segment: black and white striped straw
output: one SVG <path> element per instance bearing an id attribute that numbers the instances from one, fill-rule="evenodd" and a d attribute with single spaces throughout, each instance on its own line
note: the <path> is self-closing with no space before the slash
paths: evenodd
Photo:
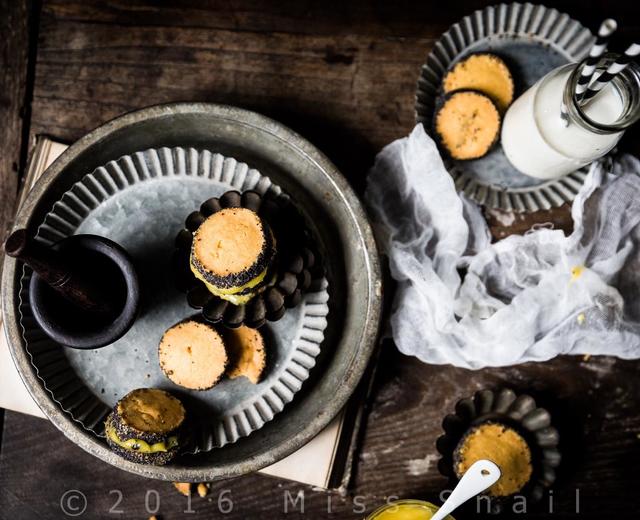
<path id="1" fill-rule="evenodd" d="M 605 19 L 600 26 L 596 41 L 590 50 L 588 58 L 586 60 L 577 83 L 575 92 L 577 100 L 580 101 L 587 90 L 597 66 L 599 59 L 606 51 L 609 40 L 611 36 L 617 29 L 617 24 L 615 20 L 611 19 Z"/>
<path id="2" fill-rule="evenodd" d="M 596 78 L 591 85 L 590 85 L 582 98 L 582 105 L 591 99 L 601 90 L 617 75 L 625 69 L 634 58 L 640 55 L 640 44 L 634 43 L 626 49 L 625 53 L 617 57 L 614 62 L 610 64 L 606 71 Z"/>

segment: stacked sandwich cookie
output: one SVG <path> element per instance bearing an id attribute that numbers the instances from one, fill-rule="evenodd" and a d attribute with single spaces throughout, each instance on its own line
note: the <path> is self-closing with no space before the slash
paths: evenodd
<path id="1" fill-rule="evenodd" d="M 262 220 L 258 214 L 248 208 L 227 208 L 213 214 L 200 225 L 194 234 L 190 260 L 191 270 L 196 277 L 203 282 L 212 294 L 235 305 L 245 304 L 264 288 L 268 280 L 268 271 L 276 256 L 276 247 L 273 235 L 266 222 Z"/>
<path id="2" fill-rule="evenodd" d="M 205 321 L 215 324 L 220 323 L 229 328 L 236 328 L 244 325 L 258 329 L 268 321 L 276 321 L 283 317 L 287 309 L 301 304 L 303 294 L 310 286 L 313 278 L 320 271 L 316 256 L 309 247 L 312 243 L 301 216 L 286 196 L 263 195 L 250 190 L 242 193 L 231 191 L 209 199 L 187 217 L 184 229 L 177 234 L 174 258 L 174 273 L 178 287 L 186 292 L 188 305 L 200 310 Z"/>
<path id="3" fill-rule="evenodd" d="M 105 421 L 105 432 L 107 443 L 116 454 L 130 461 L 143 464 L 165 465 L 178 455 L 181 446 L 186 412 L 181 402 L 170 394 L 162 390 L 150 388 L 142 388 L 131 391 L 118 402 Z"/>

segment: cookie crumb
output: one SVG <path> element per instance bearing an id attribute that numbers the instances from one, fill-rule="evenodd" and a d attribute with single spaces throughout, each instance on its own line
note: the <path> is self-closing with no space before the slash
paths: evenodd
<path id="1" fill-rule="evenodd" d="M 209 491 L 209 484 L 205 483 L 199 483 L 197 486 L 197 491 L 198 495 L 202 498 L 206 497 Z"/>
<path id="2" fill-rule="evenodd" d="M 183 495 L 188 497 L 191 496 L 191 484 L 189 483 L 175 482 L 173 484 L 177 490 L 177 491 Z"/>

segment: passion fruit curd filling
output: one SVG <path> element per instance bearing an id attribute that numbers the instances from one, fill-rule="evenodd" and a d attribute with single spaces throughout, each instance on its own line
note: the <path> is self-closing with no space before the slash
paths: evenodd
<path id="1" fill-rule="evenodd" d="M 115 429 L 111 424 L 108 424 L 105 429 L 106 434 L 112 442 L 125 449 L 132 451 L 143 453 L 147 453 L 166 452 L 179 445 L 178 435 L 168 437 L 166 441 L 150 444 L 143 440 L 134 438 L 123 441 L 119 438 Z"/>
<path id="2" fill-rule="evenodd" d="M 458 449 L 456 472 L 460 478 L 477 460 L 487 459 L 496 463 L 501 468 L 501 478 L 488 489 L 488 494 L 498 497 L 508 496 L 519 492 L 530 480 L 532 473 L 531 451 L 525 439 L 513 429 L 498 423 L 486 423 L 477 427 L 463 438 Z"/>
<path id="3" fill-rule="evenodd" d="M 250 290 L 255 288 L 263 282 L 267 275 L 268 271 L 268 267 L 244 285 L 227 288 L 221 288 L 214 285 L 207 281 L 194 265 L 193 261 L 190 261 L 190 268 L 195 277 L 204 283 L 207 288 L 211 293 L 220 298 L 228 301 L 235 305 L 245 304 L 254 297 L 256 293 Z M 239 294 L 248 291 L 244 294 Z"/>

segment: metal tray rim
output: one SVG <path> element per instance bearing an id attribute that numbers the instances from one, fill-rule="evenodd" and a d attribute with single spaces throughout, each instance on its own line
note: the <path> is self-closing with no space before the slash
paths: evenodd
<path id="1" fill-rule="evenodd" d="M 151 478 L 176 481 L 209 481 L 237 476 L 258 470 L 283 458 L 300 448 L 324 428 L 341 409 L 357 385 L 364 372 L 375 347 L 380 325 L 382 301 L 382 280 L 380 262 L 372 230 L 360 201 L 346 180 L 326 156 L 300 135 L 274 120 L 251 111 L 231 106 L 206 103 L 172 103 L 154 106 L 125 114 L 108 122 L 87 134 L 71 146 L 51 165 L 29 193 L 15 220 L 14 228 L 28 227 L 34 209 L 54 179 L 64 174 L 65 168 L 84 151 L 120 129 L 148 119 L 186 114 L 196 114 L 222 119 L 234 124 L 247 125 L 278 139 L 313 163 L 326 180 L 331 183 L 351 217 L 356 228 L 366 270 L 367 292 L 364 303 L 361 340 L 353 349 L 359 354 L 352 356 L 351 363 L 333 397 L 311 422 L 301 427 L 294 436 L 267 451 L 257 452 L 240 463 L 225 463 L 194 467 L 178 466 L 144 466 L 126 461 L 113 453 L 97 439 L 80 428 L 60 410 L 40 383 L 22 343 L 18 320 L 18 299 L 19 275 L 15 259 L 5 257 L 2 278 L 2 311 L 10 353 L 22 379 L 33 398 L 52 423 L 77 445 L 102 460 L 127 471 Z"/>

